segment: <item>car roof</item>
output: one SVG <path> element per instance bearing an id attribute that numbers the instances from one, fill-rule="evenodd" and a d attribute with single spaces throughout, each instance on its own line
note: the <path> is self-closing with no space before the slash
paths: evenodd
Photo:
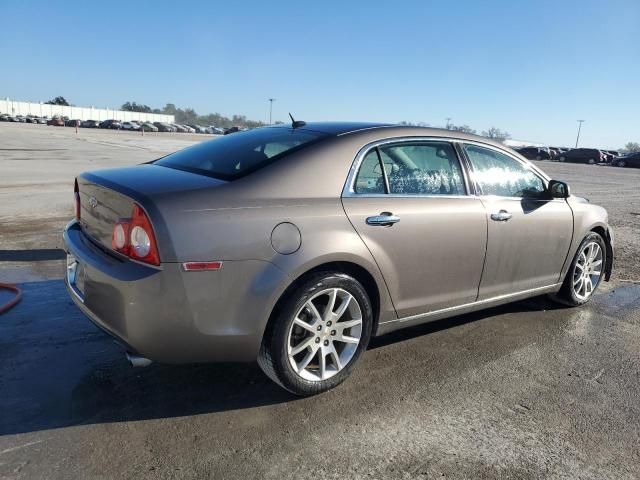
<path id="1" fill-rule="evenodd" d="M 504 149 L 510 148 L 499 141 L 485 137 L 453 130 L 438 128 L 382 123 L 352 122 L 310 122 L 298 128 L 302 130 L 321 132 L 333 136 L 339 136 L 350 135 L 368 137 L 372 135 L 382 137 L 436 137 L 474 141 L 491 145 Z M 291 124 L 283 124 L 264 128 L 291 128 Z"/>
<path id="2" fill-rule="evenodd" d="M 379 127 L 387 127 L 391 124 L 363 122 L 309 122 L 298 128 L 299 129 L 319 132 L 331 135 L 339 135 L 353 132 L 365 129 L 369 129 Z M 291 128 L 291 123 L 286 123 L 273 126 L 266 128 Z"/>

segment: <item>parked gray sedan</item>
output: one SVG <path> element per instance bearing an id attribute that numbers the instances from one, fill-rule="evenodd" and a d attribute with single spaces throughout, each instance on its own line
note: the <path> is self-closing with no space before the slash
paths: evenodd
<path id="1" fill-rule="evenodd" d="M 204 142 L 143 165 L 83 173 L 75 180 L 76 218 L 68 224 L 63 235 L 68 254 L 66 283 L 73 301 L 96 324 L 122 343 L 132 364 L 228 361 L 257 361 L 268 376 L 295 395 L 310 395 L 330 389 L 346 379 L 371 338 L 397 329 L 544 294 L 574 307 L 587 302 L 603 279 L 610 279 L 613 255 L 613 236 L 605 210 L 571 194 L 566 183 L 549 179 L 542 171 L 499 142 L 454 131 L 378 124 L 296 122 L 290 126 L 264 127 Z"/>

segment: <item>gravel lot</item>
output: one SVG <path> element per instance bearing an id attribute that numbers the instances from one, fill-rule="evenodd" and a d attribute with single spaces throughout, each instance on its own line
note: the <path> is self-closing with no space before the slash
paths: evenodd
<path id="1" fill-rule="evenodd" d="M 61 278 L 63 267 L 60 232 L 72 214 L 72 178 L 83 170 L 144 162 L 202 139 L 203 135 L 132 133 L 51 127 L 0 123 L 0 281 L 22 282 L 24 301 L 0 320 L 0 479 L 9 478 L 464 478 L 640 478 L 640 287 L 631 281 L 640 281 L 640 170 L 539 162 L 552 177 L 569 181 L 573 192 L 606 207 L 616 234 L 615 280 L 605 286 L 587 307 L 564 310 L 540 298 L 414 328 L 376 339 L 352 377 L 341 387 L 317 397 L 299 400 L 273 386 L 255 365 L 161 366 L 134 371 L 127 366 L 120 349 L 80 314 L 67 297 Z"/>

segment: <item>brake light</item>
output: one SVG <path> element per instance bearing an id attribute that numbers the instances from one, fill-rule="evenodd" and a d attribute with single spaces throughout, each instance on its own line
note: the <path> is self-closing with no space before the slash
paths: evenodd
<path id="1" fill-rule="evenodd" d="M 81 206 L 80 202 L 79 189 L 77 179 L 75 179 L 74 186 L 74 194 L 75 214 L 76 220 L 80 221 L 81 212 L 80 214 Z"/>
<path id="2" fill-rule="evenodd" d="M 149 220 L 143 209 L 139 205 L 134 204 L 131 218 L 127 219 L 120 219 L 114 226 L 112 234 L 112 248 L 117 251 L 133 259 L 157 266 L 160 264 L 158 249 L 153 229 Z"/>

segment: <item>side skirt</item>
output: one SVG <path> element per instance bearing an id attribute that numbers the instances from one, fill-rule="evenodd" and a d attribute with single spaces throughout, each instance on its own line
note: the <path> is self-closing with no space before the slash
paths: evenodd
<path id="1" fill-rule="evenodd" d="M 421 324 L 468 313 L 505 304 L 544 294 L 554 293 L 560 290 L 562 282 L 555 284 L 503 295 L 458 306 L 451 307 L 421 314 L 411 316 L 380 323 L 376 332 L 376 336 L 385 334 L 400 329 Z"/>

